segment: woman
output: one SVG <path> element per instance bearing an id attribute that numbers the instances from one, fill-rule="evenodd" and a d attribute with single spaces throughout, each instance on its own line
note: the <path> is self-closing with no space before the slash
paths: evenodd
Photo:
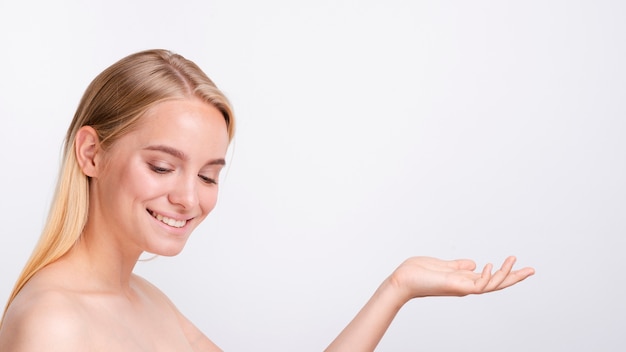
<path id="1" fill-rule="evenodd" d="M 0 351 L 219 351 L 220 349 L 179 312 L 163 293 L 133 272 L 134 265 L 143 251 L 172 257 L 180 252 L 192 231 L 215 206 L 220 172 L 234 129 L 233 113 L 228 101 L 207 76 L 192 62 L 165 50 L 150 50 L 127 56 L 98 75 L 85 92 L 66 136 L 62 168 L 48 220 L 39 242 L 20 277 L 8 302 L 0 328 Z M 512 256 L 492 275 L 492 265 L 487 265 L 480 274 L 474 272 L 475 264 L 468 260 L 444 261 L 423 256 L 407 260 L 385 281 L 354 319 L 328 347 L 328 351 L 372 351 L 403 304 L 415 297 L 442 295 L 464 295 L 490 292 L 510 286 L 533 274 L 533 268 L 511 271 L 515 260 Z"/>

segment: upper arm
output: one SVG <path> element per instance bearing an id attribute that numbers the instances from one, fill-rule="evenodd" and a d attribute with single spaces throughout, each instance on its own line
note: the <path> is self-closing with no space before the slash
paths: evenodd
<path id="1" fill-rule="evenodd" d="M 40 297 L 18 297 L 10 306 L 0 329 L 0 351 L 24 352 L 37 351 L 82 351 L 87 350 L 84 338 L 86 334 L 85 329 L 70 299 L 61 295 L 49 294 Z"/>

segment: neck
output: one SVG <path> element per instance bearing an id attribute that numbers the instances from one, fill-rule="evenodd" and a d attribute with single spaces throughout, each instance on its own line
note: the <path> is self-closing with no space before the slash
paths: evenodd
<path id="1" fill-rule="evenodd" d="M 116 292 L 130 292 L 130 281 L 134 267 L 142 252 L 139 248 L 125 248 L 122 243 L 115 241 L 115 237 L 103 231 L 95 231 L 95 225 L 88 223 L 83 233 L 75 246 L 67 255 L 67 260 L 74 261 L 76 265 L 75 267 L 80 269 L 86 277 L 92 289 L 99 291 Z"/>

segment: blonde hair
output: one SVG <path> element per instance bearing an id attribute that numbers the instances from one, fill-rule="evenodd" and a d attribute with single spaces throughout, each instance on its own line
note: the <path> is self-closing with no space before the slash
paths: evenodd
<path id="1" fill-rule="evenodd" d="M 127 56 L 106 69 L 91 82 L 84 94 L 66 134 L 61 169 L 47 221 L 38 243 L 18 279 L 6 305 L 4 315 L 16 296 L 32 276 L 44 267 L 58 259 L 69 251 L 80 237 L 86 223 L 89 204 L 89 179 L 83 173 L 77 162 L 74 147 L 77 131 L 83 126 L 92 126 L 96 131 L 103 149 L 107 149 L 117 140 L 134 129 L 140 118 L 151 107 L 166 100 L 196 97 L 216 107 L 223 115 L 227 125 L 229 140 L 234 136 L 234 116 L 229 102 L 225 96 L 197 65 L 181 56 L 166 50 L 147 50 Z"/>

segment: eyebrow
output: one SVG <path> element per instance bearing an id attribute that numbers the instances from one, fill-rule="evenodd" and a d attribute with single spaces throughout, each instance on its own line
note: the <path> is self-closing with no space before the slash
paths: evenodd
<path id="1" fill-rule="evenodd" d="M 159 151 L 173 156 L 181 160 L 185 161 L 190 158 L 183 152 L 175 148 L 169 146 L 163 145 L 154 145 L 152 146 L 148 146 L 143 149 L 146 150 Z M 212 159 L 205 165 L 225 165 L 225 159 L 221 158 L 216 159 Z"/>

